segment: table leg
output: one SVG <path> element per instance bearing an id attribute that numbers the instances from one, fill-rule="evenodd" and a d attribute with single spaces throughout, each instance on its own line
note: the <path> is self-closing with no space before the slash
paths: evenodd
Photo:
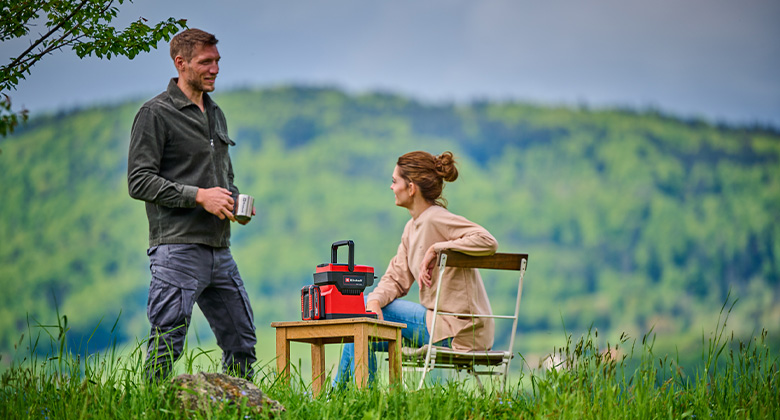
<path id="1" fill-rule="evenodd" d="M 320 338 L 311 344 L 312 374 L 312 387 L 313 395 L 317 396 L 324 389 L 325 381 L 325 368 L 324 345 Z"/>
<path id="2" fill-rule="evenodd" d="M 290 358 L 290 343 L 287 339 L 286 334 L 286 328 L 280 327 L 276 329 L 276 345 L 277 371 L 280 376 L 283 376 L 283 382 L 289 384 L 290 378 L 289 362 Z"/>
<path id="3" fill-rule="evenodd" d="M 362 388 L 367 385 L 369 373 L 368 356 L 368 346 L 369 344 L 367 326 L 355 323 L 354 339 L 355 359 L 355 381 L 358 388 Z"/>
<path id="4" fill-rule="evenodd" d="M 390 377 L 390 384 L 400 384 L 402 379 L 401 352 L 402 341 L 401 330 L 397 328 L 396 335 L 396 340 L 388 342 L 388 349 Z"/>

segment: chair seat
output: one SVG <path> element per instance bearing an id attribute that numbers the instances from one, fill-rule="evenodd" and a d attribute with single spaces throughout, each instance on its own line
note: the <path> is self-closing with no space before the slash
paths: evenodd
<path id="1" fill-rule="evenodd" d="M 507 351 L 490 350 L 464 351 L 453 350 L 447 347 L 433 346 L 433 351 L 435 351 L 435 360 L 436 364 L 445 364 L 452 365 L 467 366 L 476 364 L 481 365 L 500 365 L 508 359 L 514 357 Z M 428 348 L 428 344 L 419 348 L 405 347 L 402 348 L 402 357 L 404 362 L 409 363 L 420 363 L 424 362 Z"/>

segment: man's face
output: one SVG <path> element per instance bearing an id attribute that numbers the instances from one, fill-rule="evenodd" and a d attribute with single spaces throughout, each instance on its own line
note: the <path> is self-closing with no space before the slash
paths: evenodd
<path id="1" fill-rule="evenodd" d="M 210 45 L 200 44 L 195 48 L 192 59 L 188 61 L 181 59 L 180 77 L 183 78 L 185 83 L 197 92 L 212 92 L 215 88 L 215 80 L 219 70 L 219 64 L 220 56 L 216 45 Z"/>

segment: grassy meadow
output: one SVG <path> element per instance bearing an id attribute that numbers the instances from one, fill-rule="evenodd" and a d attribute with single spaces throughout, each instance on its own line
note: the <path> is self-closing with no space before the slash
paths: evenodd
<path id="1" fill-rule="evenodd" d="M 780 360 L 767 344 L 767 331 L 763 331 L 747 341 L 735 339 L 727 330 L 729 309 L 724 305 L 721 318 L 713 332 L 702 338 L 701 363 L 695 367 L 680 366 L 676 357 L 654 353 L 655 333 L 634 339 L 623 334 L 618 342 L 601 349 L 597 332 L 590 332 L 578 338 L 567 335 L 565 345 L 552 349 L 556 362 L 548 369 L 530 366 L 519 352 L 514 360 L 522 365 L 519 375 L 512 376 L 502 393 L 497 382 L 485 381 L 485 390 L 480 390 L 472 379 L 456 379 L 440 375 L 421 390 L 416 390 L 414 374 L 405 375 L 403 387 L 389 387 L 383 375 L 371 389 L 328 390 L 317 396 L 312 396 L 310 376 L 300 365 L 293 366 L 290 384 L 278 380 L 273 359 L 259 360 L 254 383 L 287 408 L 280 418 L 301 419 L 368 419 L 391 418 L 418 419 L 570 418 L 778 418 L 780 414 Z M 250 415 L 240 401 L 204 412 L 193 412 L 180 408 L 175 397 L 175 387 L 166 382 L 154 385 L 146 383 L 142 378 L 145 342 L 141 341 L 122 351 L 115 346 L 100 354 L 78 354 L 67 347 L 67 316 L 58 317 L 56 324 L 28 326 L 28 332 L 17 342 L 17 350 L 28 353 L 3 372 L 0 381 L 0 419 L 158 419 L 191 418 L 225 419 L 264 418 Z M 220 353 L 197 347 L 187 349 L 177 364 L 178 373 L 216 372 L 220 370 Z"/>

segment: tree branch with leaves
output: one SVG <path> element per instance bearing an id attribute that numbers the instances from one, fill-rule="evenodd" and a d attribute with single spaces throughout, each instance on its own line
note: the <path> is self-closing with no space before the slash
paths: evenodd
<path id="1" fill-rule="evenodd" d="M 132 59 L 142 52 L 149 52 L 162 40 L 169 41 L 171 37 L 181 29 L 186 28 L 186 20 L 170 18 L 152 25 L 142 17 L 120 30 L 110 24 L 119 14 L 118 6 L 133 0 L 79 0 L 73 1 L 51 0 L 0 0 L 0 42 L 16 39 L 30 38 L 30 43 L 28 47 L 0 68 L 0 137 L 4 137 L 28 117 L 28 110 L 14 111 L 8 92 L 15 90 L 19 82 L 31 74 L 31 68 L 44 57 L 69 46 L 80 59 L 94 54 L 98 58 L 126 57 Z M 39 26 L 46 29 L 33 35 L 33 29 Z"/>

